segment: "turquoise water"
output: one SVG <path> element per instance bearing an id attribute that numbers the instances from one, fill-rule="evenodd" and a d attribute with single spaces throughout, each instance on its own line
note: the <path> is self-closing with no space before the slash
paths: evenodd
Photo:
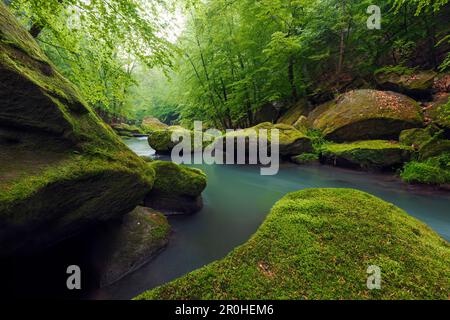
<path id="1" fill-rule="evenodd" d="M 390 175 L 378 175 L 318 165 L 308 166 L 299 166 L 291 164 L 283 164 L 277 176 L 261 176 L 258 166 L 220 166 L 196 165 L 208 175 L 208 186 L 203 195 L 205 207 L 198 213 L 191 216 L 169 218 L 173 231 L 169 246 L 154 260 L 136 272 L 126 277 L 111 287 L 102 289 L 93 294 L 91 298 L 102 299 L 112 298 L 121 299 L 128 299 L 144 291 L 176 278 L 226 255 L 230 250 L 243 243 L 256 231 L 275 202 L 287 193 L 305 188 L 326 187 L 353 188 L 365 191 L 397 205 L 413 216 L 426 223 L 450 242 L 450 194 L 433 190 L 426 191 L 403 184 L 396 178 Z M 154 155 L 154 151 L 150 149 L 145 138 L 126 139 L 127 145 L 139 155 Z"/>

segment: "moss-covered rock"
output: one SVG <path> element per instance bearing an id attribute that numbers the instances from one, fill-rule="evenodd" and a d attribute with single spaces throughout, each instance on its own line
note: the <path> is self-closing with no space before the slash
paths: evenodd
<path id="1" fill-rule="evenodd" d="M 163 161 L 154 161 L 148 165 L 156 172 L 156 176 L 154 186 L 151 192 L 145 197 L 145 205 L 169 215 L 176 214 L 191 214 L 200 210 L 203 205 L 201 194 L 206 187 L 207 183 L 207 179 L 205 174 L 201 170 L 180 165 L 171 162 Z"/>
<path id="2" fill-rule="evenodd" d="M 335 144 L 327 144 L 322 147 L 322 157 L 325 162 L 328 163 L 339 166 L 350 167 L 358 167 L 364 169 L 391 169 L 397 167 L 410 160 L 412 148 L 390 141 L 377 140 L 369 141 L 360 141 L 351 143 Z"/>
<path id="3" fill-rule="evenodd" d="M 423 126 L 423 121 L 418 104 L 413 100 L 403 95 L 391 92 L 385 92 L 373 90 L 356 90 L 344 94 L 334 101 L 318 108 L 310 116 L 309 121 L 313 129 L 317 129 L 322 131 L 326 139 L 332 140 L 338 142 L 362 140 L 383 139 L 398 139 L 400 132 L 407 129 L 421 127 Z"/>
<path id="4" fill-rule="evenodd" d="M 140 136 L 144 135 L 144 131 L 140 128 L 134 125 L 130 125 L 125 123 L 120 123 L 116 124 L 112 124 L 111 126 L 115 132 L 121 136 L 125 137 L 129 137 Z"/>
<path id="5" fill-rule="evenodd" d="M 124 216 L 122 220 L 109 222 L 105 227 L 103 232 L 95 245 L 94 255 L 103 262 L 99 270 L 100 276 L 100 286 L 107 286 L 119 280 L 128 274 L 136 270 L 156 256 L 168 243 L 168 238 L 170 231 L 170 227 L 165 216 L 158 212 L 148 208 L 139 207 Z"/>
<path id="6" fill-rule="evenodd" d="M 235 151 L 236 149 L 238 138 L 246 139 L 246 148 L 247 154 L 249 149 L 249 141 L 248 137 L 254 136 L 254 137 L 258 138 L 261 130 L 267 130 L 267 136 L 269 144 L 268 148 L 270 151 L 271 136 L 272 130 L 275 129 L 279 131 L 279 142 L 278 146 L 280 155 L 284 157 L 296 155 L 303 153 L 312 152 L 312 143 L 310 138 L 304 133 L 298 130 L 293 126 L 285 124 L 273 124 L 269 122 L 265 122 L 253 127 L 228 133 L 221 138 L 220 142 L 224 144 L 224 150 L 226 150 L 226 142 L 230 139 L 234 140 Z M 259 138 L 257 142 L 259 143 Z"/>
<path id="7" fill-rule="evenodd" d="M 232 251 L 228 256 L 169 283 L 140 295 L 135 299 L 250 299 L 309 299 L 440 299 L 447 300 L 450 289 L 450 245 L 427 226 L 393 205 L 363 192 L 349 189 L 308 189 L 288 194 L 274 206 L 264 223 L 248 242 Z M 368 267 L 373 265 L 380 267 L 382 280 L 380 290 L 367 289 Z"/>
<path id="8" fill-rule="evenodd" d="M 386 67 L 376 71 L 375 78 L 377 84 L 381 89 L 394 91 L 405 94 L 418 99 L 431 97 L 434 80 L 437 75 L 434 71 L 420 71 L 398 67 Z"/>
<path id="9" fill-rule="evenodd" d="M 32 37 L 18 23 L 2 2 L 0 2 L 0 149 L 0 255 L 7 255 L 24 250 L 30 250 L 48 245 L 68 237 L 88 226 L 128 213 L 141 202 L 153 183 L 154 171 L 128 149 L 114 132 L 93 113 L 80 96 L 76 88 L 60 74 L 48 60 Z"/>
<path id="10" fill-rule="evenodd" d="M 145 117 L 142 122 L 141 127 L 144 132 L 149 133 L 156 130 L 161 130 L 165 129 L 169 127 L 168 125 L 162 122 L 158 119 L 154 117 Z"/>
<path id="11" fill-rule="evenodd" d="M 171 126 L 165 129 L 160 129 L 149 132 L 148 140 L 149 144 L 157 153 L 162 154 L 170 154 L 174 147 L 184 139 L 189 137 L 191 141 L 191 152 L 194 152 L 197 146 L 194 134 L 194 131 L 189 130 L 184 128 L 180 126 Z M 214 142 L 214 138 L 210 136 L 201 143 L 202 150 L 212 143 Z M 177 141 L 173 141 L 171 137 L 175 134 L 181 138 Z M 204 132 L 202 135 L 206 135 Z"/>

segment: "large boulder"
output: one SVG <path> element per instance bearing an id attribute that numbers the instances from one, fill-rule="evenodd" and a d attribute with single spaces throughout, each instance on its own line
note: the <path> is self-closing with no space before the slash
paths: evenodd
<path id="1" fill-rule="evenodd" d="M 141 124 L 141 128 L 142 128 L 144 132 L 148 133 L 157 130 L 161 130 L 165 129 L 169 127 L 168 125 L 162 122 L 158 119 L 154 117 L 147 117 L 145 118 L 144 118 Z"/>
<path id="2" fill-rule="evenodd" d="M 392 169 L 400 166 L 411 159 L 412 148 L 390 141 L 383 141 L 376 140 L 372 141 L 360 141 L 351 143 L 335 144 L 326 144 L 323 148 L 322 153 L 322 157 L 325 162 L 331 164 L 338 166 L 351 167 L 356 167 L 364 169 Z"/>
<path id="3" fill-rule="evenodd" d="M 95 224 L 123 215 L 132 210 L 141 202 L 152 186 L 155 172 L 128 149 L 114 132 L 95 115 L 80 96 L 76 88 L 57 71 L 28 32 L 21 27 L 2 2 L 0 2 L 0 200 L 0 256 L 39 249 L 69 237 Z"/>
<path id="4" fill-rule="evenodd" d="M 203 205 L 201 195 L 206 187 L 207 181 L 206 175 L 200 169 L 191 168 L 166 161 L 154 161 L 148 165 L 156 172 L 156 176 L 154 186 L 150 193 L 146 197 L 144 202 L 146 206 L 160 211 L 168 215 L 187 214 L 191 214 L 200 210 Z"/>
<path id="5" fill-rule="evenodd" d="M 221 260 L 212 263 L 164 285 L 144 293 L 135 299 L 177 300 L 226 299 L 246 300 L 299 299 L 303 300 L 328 299 L 332 300 L 387 299 L 438 299 L 447 300 L 450 289 L 450 245 L 426 225 L 392 204 L 360 191 L 348 189 L 308 189 L 286 195 L 274 206 L 263 224 L 251 239 Z M 381 272 L 381 290 L 370 290 L 367 285 L 370 271 L 374 272 L 377 266 Z"/>
<path id="6" fill-rule="evenodd" d="M 397 140 L 401 131 L 411 128 L 423 127 L 423 120 L 420 111 L 419 105 L 413 100 L 403 95 L 397 93 L 372 90 L 356 90 L 344 94 L 334 101 L 321 106 L 310 114 L 308 120 L 313 129 L 317 129 L 322 131 L 326 139 L 332 140 L 337 142 L 379 139 L 390 139 Z"/>
<path id="7" fill-rule="evenodd" d="M 180 126 L 171 126 L 164 129 L 160 129 L 154 130 L 149 132 L 148 139 L 149 144 L 157 153 L 165 155 L 169 155 L 177 144 L 181 142 L 185 139 L 190 139 L 191 146 L 191 152 L 195 151 L 197 147 L 200 147 L 202 150 L 209 145 L 214 142 L 214 137 L 213 137 L 201 132 L 202 136 L 206 138 L 201 142 L 201 146 L 197 146 L 194 134 L 195 132 L 187 129 Z M 174 135 L 179 138 L 179 141 L 172 139 Z"/>
<path id="8" fill-rule="evenodd" d="M 379 70 L 375 73 L 375 77 L 378 87 L 385 90 L 389 90 L 405 94 L 418 99 L 427 98 L 431 97 L 435 78 L 438 74 L 433 71 L 416 71 L 403 68 L 384 68 Z"/>
<path id="9" fill-rule="evenodd" d="M 101 266 L 99 267 L 100 283 L 101 287 L 109 285 L 119 280 L 128 274 L 138 269 L 156 256 L 168 243 L 168 238 L 170 231 L 170 227 L 165 216 L 154 210 L 142 207 L 138 207 L 126 215 L 120 220 L 108 222 L 96 240 L 93 253 L 97 260 L 101 261 Z"/>
<path id="10" fill-rule="evenodd" d="M 226 151 L 227 140 L 231 139 L 234 140 L 235 154 L 237 149 L 236 147 L 239 138 L 246 139 L 246 149 L 248 154 L 249 146 L 249 141 L 248 137 L 253 136 L 255 132 L 258 139 L 261 130 L 267 130 L 267 136 L 269 144 L 267 149 L 270 150 L 270 147 L 272 130 L 276 129 L 279 133 L 279 142 L 278 146 L 280 155 L 284 157 L 297 155 L 313 151 L 311 139 L 305 135 L 305 133 L 298 130 L 293 126 L 285 124 L 274 124 L 267 122 L 253 127 L 228 133 L 221 138 L 218 142 L 224 144 L 224 150 Z"/>

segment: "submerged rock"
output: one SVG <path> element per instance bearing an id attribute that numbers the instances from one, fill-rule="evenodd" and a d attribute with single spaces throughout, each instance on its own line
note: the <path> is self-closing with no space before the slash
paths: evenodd
<path id="1" fill-rule="evenodd" d="M 347 167 L 358 167 L 364 169 L 392 169 L 400 166 L 411 159 L 412 148 L 389 141 L 378 141 L 360 141 L 351 143 L 337 144 L 328 144 L 323 147 L 322 152 L 322 157 L 325 162 L 333 165 Z"/>
<path id="2" fill-rule="evenodd" d="M 128 274 L 138 269 L 156 256 L 168 243 L 168 238 L 170 231 L 170 227 L 165 216 L 158 212 L 148 208 L 139 207 L 124 216 L 122 220 L 110 222 L 105 227 L 104 232 L 96 244 L 94 254 L 97 258 L 101 257 L 102 265 L 100 268 L 100 287 L 109 285 L 119 280 Z"/>
<path id="3" fill-rule="evenodd" d="M 411 72 L 405 72 L 405 70 L 392 68 L 388 69 L 384 68 L 375 73 L 375 79 L 377 84 L 381 89 L 394 91 L 405 94 L 418 99 L 427 98 L 431 98 L 435 78 L 438 74 L 433 71 L 420 71 L 408 70 Z"/>
<path id="4" fill-rule="evenodd" d="M 325 138 L 337 142 L 379 139 L 388 139 L 397 140 L 401 131 L 411 128 L 423 127 L 423 121 L 420 111 L 419 105 L 413 100 L 403 95 L 397 93 L 372 90 L 355 90 L 347 93 L 335 100 L 320 107 L 311 113 L 308 120 L 313 129 L 317 129 L 322 131 Z"/>
<path id="5" fill-rule="evenodd" d="M 263 224 L 251 239 L 228 254 L 225 258 L 203 267 L 169 283 L 144 293 L 135 299 L 182 300 L 199 299 L 241 299 L 245 300 L 260 299 L 328 299 L 344 300 L 373 299 L 438 299 L 447 300 L 450 289 L 450 245 L 427 226 L 392 204 L 360 191 L 349 189 L 308 189 L 288 194 L 275 205 Z M 381 268 L 381 290 L 371 290 L 366 287 L 369 265 Z"/>
<path id="6" fill-rule="evenodd" d="M 156 172 L 155 182 L 152 190 L 146 197 L 144 202 L 146 206 L 160 211 L 168 215 L 181 214 L 191 214 L 200 210 L 203 205 L 201 194 L 206 187 L 207 183 L 206 175 L 200 169 L 191 168 L 166 161 L 154 161 L 148 165 Z"/>
<path id="7" fill-rule="evenodd" d="M 95 115 L 83 100 L 74 86 L 59 74 L 31 36 L 15 19 L 2 2 L 0 2 L 0 158 L 0 256 L 15 254 L 19 252 L 40 249 L 69 237 L 92 225 L 126 214 L 139 204 L 153 184 L 154 171 L 128 149 L 114 132 Z"/>

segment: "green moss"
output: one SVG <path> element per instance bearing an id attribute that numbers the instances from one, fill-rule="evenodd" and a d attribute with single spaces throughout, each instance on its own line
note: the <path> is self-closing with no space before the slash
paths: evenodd
<path id="1" fill-rule="evenodd" d="M 144 134 L 144 130 L 134 125 L 130 125 L 125 123 L 122 123 L 118 124 L 112 125 L 112 127 L 119 135 L 124 136 L 132 137 L 135 135 L 140 135 Z"/>
<path id="2" fill-rule="evenodd" d="M 287 110 L 287 112 L 282 115 L 278 121 L 278 123 L 281 123 L 290 125 L 294 125 L 300 117 L 306 114 L 308 110 L 308 108 L 307 101 L 300 101 Z"/>
<path id="3" fill-rule="evenodd" d="M 156 192 L 156 193 L 176 196 L 178 195 L 196 197 L 200 195 L 206 187 L 207 181 L 206 175 L 201 170 L 180 165 L 166 161 L 154 161 L 148 165 L 154 170 L 156 174 L 154 186 L 152 192 Z"/>
<path id="4" fill-rule="evenodd" d="M 415 129 L 411 129 L 405 130 L 401 132 L 399 140 L 401 144 L 408 146 L 412 146 L 419 147 L 423 146 L 424 144 L 432 138 L 432 133 L 430 132 L 430 128 L 413 128 Z"/>
<path id="5" fill-rule="evenodd" d="M 326 138 L 338 142 L 375 139 L 398 139 L 400 132 L 406 129 L 422 126 L 423 122 L 419 106 L 415 101 L 405 96 L 391 92 L 387 92 L 372 90 L 355 90 L 342 95 L 332 103 L 328 103 L 323 107 L 319 107 L 317 111 L 313 112 L 310 122 L 313 129 L 321 130 Z"/>
<path id="6" fill-rule="evenodd" d="M 393 205 L 361 191 L 346 189 L 308 189 L 288 194 L 274 206 L 263 224 L 251 239 L 221 260 L 213 263 L 169 283 L 140 295 L 137 299 L 274 299 L 448 299 L 450 271 L 450 245 L 428 227 Z M 367 290 L 367 268 L 372 264 L 381 267 L 381 290 Z"/>
<path id="7" fill-rule="evenodd" d="M 377 70 L 375 73 L 375 78 L 378 84 L 389 89 L 412 94 L 422 91 L 430 91 L 433 85 L 434 79 L 437 75 L 434 71 L 425 71 L 413 69 L 401 66 L 389 66 Z"/>
<path id="8" fill-rule="evenodd" d="M 424 163 L 413 161 L 414 162 L 407 163 L 401 173 L 401 177 L 405 182 L 412 183 L 438 185 L 450 183 L 450 171 L 443 169 L 438 166 L 433 165 L 429 163 Z"/>
<path id="9" fill-rule="evenodd" d="M 389 74 L 408 75 L 413 75 L 416 70 L 417 69 L 407 67 L 400 65 L 396 65 L 394 66 L 387 66 L 377 69 L 374 74 L 376 75 L 385 74 Z"/>
<path id="10" fill-rule="evenodd" d="M 322 156 L 332 162 L 338 165 L 348 163 L 360 166 L 362 168 L 387 168 L 399 165 L 409 160 L 412 150 L 412 148 L 390 141 L 378 140 L 372 140 L 368 141 L 360 141 L 351 143 L 335 144 L 334 143 L 326 144 L 322 147 Z"/>
<path id="11" fill-rule="evenodd" d="M 156 130 L 162 130 L 168 128 L 168 125 L 165 124 L 160 121 L 159 120 L 159 119 L 151 117 L 147 117 L 142 121 L 141 128 L 142 128 L 144 132 L 149 133 Z"/>
<path id="12" fill-rule="evenodd" d="M 450 140 L 444 139 L 442 139 L 440 134 L 436 134 L 433 138 L 428 140 L 427 142 L 423 144 L 419 150 L 419 156 L 420 160 L 424 160 L 441 155 L 441 154 L 450 153 Z"/>
<path id="13" fill-rule="evenodd" d="M 305 153 L 300 155 L 292 157 L 291 160 L 293 162 L 297 164 L 307 164 L 319 161 L 319 155 L 314 153 Z"/>

